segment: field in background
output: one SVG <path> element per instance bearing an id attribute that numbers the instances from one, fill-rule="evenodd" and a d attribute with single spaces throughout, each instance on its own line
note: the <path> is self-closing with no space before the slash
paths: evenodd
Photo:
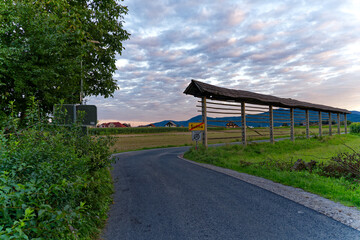
<path id="1" fill-rule="evenodd" d="M 114 152 L 120 152 L 150 148 L 180 146 L 186 145 L 190 146 L 196 144 L 191 139 L 191 132 L 189 132 L 188 128 L 167 128 L 115 128 L 108 130 L 105 128 L 99 130 L 106 130 L 104 131 L 100 131 L 96 129 L 91 129 L 90 132 L 94 135 L 99 135 L 99 133 L 105 133 L 105 135 L 110 135 L 115 138 L 115 145 L 110 149 Z M 208 134 L 209 140 L 209 144 L 221 143 L 240 142 L 241 140 L 241 128 L 234 129 L 218 127 L 220 128 L 209 128 Z M 269 128 L 247 128 L 248 138 L 249 141 L 256 140 L 269 139 Z M 289 137 L 290 129 L 289 127 L 275 127 L 275 138 Z M 295 127 L 295 134 L 299 137 L 304 137 L 306 133 L 305 127 Z M 315 135 L 318 134 L 318 127 L 310 127 L 310 133 Z M 328 130 L 324 128 L 323 131 L 324 135 L 328 134 Z M 338 130 L 333 128 L 333 135 Z"/>

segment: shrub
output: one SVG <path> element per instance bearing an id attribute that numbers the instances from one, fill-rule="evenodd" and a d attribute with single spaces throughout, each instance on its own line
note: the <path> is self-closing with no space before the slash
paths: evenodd
<path id="1" fill-rule="evenodd" d="M 108 169 L 112 161 L 109 157 L 109 145 L 112 141 L 107 138 L 92 138 L 83 134 L 79 126 L 62 127 L 47 123 L 37 118 L 39 115 L 35 108 L 27 113 L 26 119 L 22 122 L 15 117 L 10 117 L 1 125 L 0 138 L 0 239 L 90 239 L 94 236 L 106 217 L 108 206 L 111 200 L 112 184 Z M 21 129 L 19 124 L 23 124 Z"/>
<path id="2" fill-rule="evenodd" d="M 350 132 L 353 133 L 360 133 L 360 123 L 358 122 L 354 122 L 356 123 L 352 123 L 350 126 Z"/>
<path id="3" fill-rule="evenodd" d="M 319 174 L 322 175 L 340 178 L 340 177 L 351 178 L 349 179 L 355 178 L 359 179 L 360 177 L 360 154 L 354 151 L 353 153 L 346 153 L 348 152 L 340 153 L 334 157 L 332 157 L 330 163 L 326 165 L 324 164 L 320 165 L 320 170 Z"/>

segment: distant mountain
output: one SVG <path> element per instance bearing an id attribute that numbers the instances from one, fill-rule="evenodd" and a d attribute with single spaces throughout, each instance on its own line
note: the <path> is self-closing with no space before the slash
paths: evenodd
<path id="1" fill-rule="evenodd" d="M 347 119 L 352 122 L 360 122 L 360 112 L 358 111 L 352 111 L 350 112 L 352 113 L 347 115 Z"/>
<path id="2" fill-rule="evenodd" d="M 226 127 L 226 123 L 231 121 L 241 126 L 241 116 L 234 116 L 232 117 L 220 117 L 216 118 L 208 117 L 208 125 L 211 126 Z M 187 127 L 190 122 L 201 122 L 203 116 L 198 115 L 188 120 L 184 121 L 165 120 L 160 122 L 152 123 L 157 127 L 164 127 L 166 123 L 171 122 L 175 123 L 179 128 L 180 126 Z M 267 127 L 270 125 L 262 119 L 253 119 L 247 118 L 247 126 L 260 127 Z M 360 122 L 360 111 L 351 111 L 351 114 L 347 114 L 347 119 L 352 122 Z M 281 118 L 283 114 L 289 114 L 289 110 L 285 109 L 275 109 L 274 112 L 274 116 Z M 266 112 L 264 113 L 252 115 L 255 117 L 268 117 L 270 113 Z M 318 113 L 315 111 L 309 111 L 310 116 L 317 116 Z M 305 121 L 305 117 L 297 117 L 297 121 Z M 281 126 L 281 123 L 274 122 L 274 126 Z M 297 110 L 297 112 L 302 112 L 305 116 L 305 111 Z M 226 121 L 224 122 L 215 122 L 217 121 Z"/>

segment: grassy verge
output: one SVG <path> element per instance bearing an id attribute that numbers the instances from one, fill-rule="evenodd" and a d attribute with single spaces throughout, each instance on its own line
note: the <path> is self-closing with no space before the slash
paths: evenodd
<path id="1" fill-rule="evenodd" d="M 354 152 L 350 148 L 359 150 L 360 142 L 360 137 L 353 135 L 335 135 L 337 136 L 309 139 L 301 139 L 293 143 L 287 140 L 273 144 L 267 143 L 252 144 L 246 147 L 239 145 L 235 145 L 205 149 L 196 150 L 192 149 L 185 154 L 186 158 L 196 161 L 211 164 L 262 177 L 287 185 L 297 187 L 335 201 L 340 202 L 348 206 L 355 206 L 360 208 L 360 185 L 358 180 L 347 175 L 337 176 L 330 176 L 325 170 L 329 164 L 335 164 L 331 158 L 342 152 Z M 317 161 L 317 166 L 311 171 L 304 170 L 300 171 L 290 170 L 297 159 L 302 159 L 308 162 L 311 160 Z"/>

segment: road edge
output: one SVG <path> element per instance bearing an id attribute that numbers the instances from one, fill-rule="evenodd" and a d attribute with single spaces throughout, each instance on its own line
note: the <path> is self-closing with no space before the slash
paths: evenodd
<path id="1" fill-rule="evenodd" d="M 208 164 L 196 162 L 187 159 L 183 157 L 182 153 L 178 158 L 190 163 L 227 175 L 238 179 L 274 193 L 295 202 L 318 212 L 359 231 L 360 231 L 360 212 L 357 208 L 353 207 L 349 207 L 345 206 L 340 203 L 334 202 L 330 200 L 312 193 L 307 192 L 302 189 L 284 185 L 272 181 L 267 179 L 251 175 L 245 173 L 241 173 L 234 170 L 224 168 Z"/>

